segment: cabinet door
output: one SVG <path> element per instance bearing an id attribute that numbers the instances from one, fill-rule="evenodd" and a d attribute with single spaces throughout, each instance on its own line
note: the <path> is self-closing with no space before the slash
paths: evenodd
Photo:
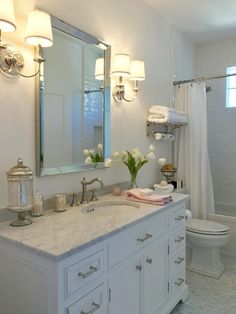
<path id="1" fill-rule="evenodd" d="M 137 259 L 131 259 L 124 262 L 117 266 L 112 270 L 109 281 L 109 300 L 109 314 L 137 314 L 141 313 L 140 311 L 141 295 L 141 283 L 142 267 L 141 258 Z"/>
<path id="2" fill-rule="evenodd" d="M 158 308 L 167 300 L 168 296 L 168 239 L 157 239 L 146 251 L 144 257 L 144 314 L 150 314 L 155 313 Z"/>

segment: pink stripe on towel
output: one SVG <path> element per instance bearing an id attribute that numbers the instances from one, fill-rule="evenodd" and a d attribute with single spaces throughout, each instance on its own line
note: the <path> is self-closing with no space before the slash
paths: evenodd
<path id="1" fill-rule="evenodd" d="M 140 195 L 140 190 L 142 189 L 136 188 L 134 189 L 128 190 L 126 193 L 126 199 L 138 202 L 153 204 L 162 206 L 167 204 L 172 201 L 172 196 L 170 195 L 159 195 L 154 191 L 153 190 L 153 194 L 145 196 Z"/>

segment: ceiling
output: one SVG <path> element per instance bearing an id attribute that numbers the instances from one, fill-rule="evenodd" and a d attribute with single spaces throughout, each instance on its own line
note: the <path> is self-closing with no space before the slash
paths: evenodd
<path id="1" fill-rule="evenodd" d="M 195 42 L 200 43 L 208 42 L 236 36 L 236 0 L 143 0 L 150 4 L 162 16 L 171 24 L 181 31 L 183 32 Z"/>

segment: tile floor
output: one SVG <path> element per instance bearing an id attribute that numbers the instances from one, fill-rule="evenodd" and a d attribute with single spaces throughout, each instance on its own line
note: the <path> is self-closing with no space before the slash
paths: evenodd
<path id="1" fill-rule="evenodd" d="M 222 276 L 218 279 L 216 279 L 205 276 L 200 275 L 189 271 L 187 271 L 187 283 L 189 287 L 189 297 L 187 301 L 183 304 L 178 304 L 171 314 L 236 314 L 236 260 L 224 256 L 223 261 L 226 267 Z"/>

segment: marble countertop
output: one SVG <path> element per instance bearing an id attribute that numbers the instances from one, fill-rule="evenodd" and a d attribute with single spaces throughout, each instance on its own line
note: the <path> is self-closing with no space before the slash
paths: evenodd
<path id="1" fill-rule="evenodd" d="M 51 210 L 46 211 L 45 215 L 36 218 L 32 216 L 33 224 L 22 227 L 11 227 L 8 220 L 0 223 L 0 241 L 6 241 L 12 244 L 26 249 L 42 256 L 55 260 L 60 260 L 89 246 L 127 228 L 131 225 L 139 222 L 146 217 L 176 204 L 188 198 L 188 195 L 172 193 L 173 198 L 173 202 L 165 206 L 161 206 L 139 203 L 140 207 L 135 211 L 125 213 L 121 215 L 97 216 L 86 215 L 81 212 L 81 208 L 87 205 L 81 205 L 77 207 L 68 207 L 67 211 L 60 213 Z M 108 195 L 99 198 L 99 201 L 110 200 L 125 200 L 124 197 L 119 197 Z"/>

